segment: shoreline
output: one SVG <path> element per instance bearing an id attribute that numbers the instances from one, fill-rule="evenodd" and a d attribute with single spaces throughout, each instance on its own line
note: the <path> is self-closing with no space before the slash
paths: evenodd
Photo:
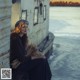
<path id="1" fill-rule="evenodd" d="M 80 7 L 80 6 L 49 6 L 52 7 Z"/>

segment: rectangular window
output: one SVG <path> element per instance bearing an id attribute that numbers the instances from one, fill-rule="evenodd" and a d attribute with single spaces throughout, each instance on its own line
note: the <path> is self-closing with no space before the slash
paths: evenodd
<path id="1" fill-rule="evenodd" d="M 27 20 L 27 10 L 22 10 L 21 19 Z"/>
<path id="2" fill-rule="evenodd" d="M 44 20 L 46 20 L 46 5 L 44 5 L 43 17 Z"/>
<path id="3" fill-rule="evenodd" d="M 39 13 L 38 9 L 39 11 L 38 7 L 35 7 L 34 12 L 34 17 L 33 15 L 34 19 L 33 17 L 33 23 L 34 25 L 38 24 L 38 11 Z"/>

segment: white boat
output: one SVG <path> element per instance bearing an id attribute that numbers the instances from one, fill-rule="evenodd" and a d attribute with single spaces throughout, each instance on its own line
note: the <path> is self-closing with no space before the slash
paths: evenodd
<path id="1" fill-rule="evenodd" d="M 10 43 L 10 37 L 11 29 L 13 29 L 16 22 L 17 21 L 20 19 L 24 19 L 28 21 L 29 21 L 29 32 L 28 30 L 29 43 L 35 44 L 42 53 L 43 51 L 43 54 L 48 56 L 50 56 L 48 55 L 52 53 L 53 45 L 54 36 L 53 34 L 49 32 L 49 0 L 0 0 L 0 68 L 5 67 L 5 68 L 9 67 L 9 59 Z"/>

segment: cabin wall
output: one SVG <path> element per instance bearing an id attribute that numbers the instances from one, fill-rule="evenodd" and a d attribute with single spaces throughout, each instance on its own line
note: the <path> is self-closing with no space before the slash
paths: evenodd
<path id="1" fill-rule="evenodd" d="M 11 0 L 0 0 L 0 71 L 2 67 L 5 68 L 9 67 L 9 58 L 10 44 L 10 34 L 11 20 L 11 7 L 12 3 L 11 5 Z"/>
<path id="2" fill-rule="evenodd" d="M 27 33 L 28 33 L 29 44 L 30 43 L 34 43 L 34 45 L 36 40 L 32 38 L 34 37 L 35 39 L 35 34 L 33 26 L 33 19 L 34 7 L 34 0 L 21 0 L 21 10 L 27 10 L 27 19 L 29 22 L 29 29 Z M 23 6 L 23 4 L 24 4 L 24 5 Z"/>
<path id="3" fill-rule="evenodd" d="M 11 16 L 11 29 L 14 29 L 15 25 L 16 22 L 20 19 L 21 13 L 21 0 L 17 0 L 19 1 L 15 1 L 17 2 L 13 4 L 12 5 L 11 13 L 12 11 Z"/>
<path id="4" fill-rule="evenodd" d="M 29 22 L 29 31 L 28 32 L 29 42 L 37 45 L 48 35 L 49 23 L 49 0 L 41 0 L 43 4 L 43 6 L 46 5 L 46 19 L 44 22 L 43 17 L 43 9 L 42 11 L 42 15 L 40 15 L 40 11 L 39 0 L 22 0 L 21 3 L 21 9 L 23 10 L 27 10 L 27 19 Z M 38 24 L 34 25 L 34 21 L 33 23 L 34 19 L 34 8 L 37 7 L 39 8 L 38 15 Z"/>
<path id="5" fill-rule="evenodd" d="M 40 28 L 40 30 L 39 35 L 41 33 L 40 37 L 41 36 L 42 37 L 38 38 L 38 43 L 39 43 L 48 35 L 49 25 L 49 1 L 48 0 L 44 0 L 43 4 L 43 8 L 46 4 L 46 20 L 43 20 L 43 14 L 42 17 L 40 14 L 39 17 L 39 23 L 42 23 L 37 25 L 39 26 Z"/>
<path id="6" fill-rule="evenodd" d="M 14 4 L 12 4 L 12 10 L 11 23 L 12 23 L 11 26 L 13 30 L 16 22 L 17 21 L 21 18 L 22 12 L 22 10 L 26 10 L 27 12 L 27 19 L 29 22 L 29 29 L 27 33 L 28 33 L 29 42 L 37 45 L 40 44 L 41 41 L 48 35 L 49 25 L 49 0 L 16 0 L 18 1 Z M 34 11 L 35 7 L 38 7 L 38 24 L 34 25 Z M 44 8 L 43 8 L 46 4 L 46 13 L 45 11 L 46 15 L 46 20 L 43 19 L 43 16 Z M 42 5 L 43 3 L 42 10 L 42 16 L 40 13 L 40 2 L 38 1 L 41 1 Z"/>
<path id="7" fill-rule="evenodd" d="M 46 6 L 46 20 L 43 19 L 43 12 L 44 10 L 42 8 L 42 15 L 40 15 L 40 10 L 39 8 L 38 20 L 38 24 L 34 26 L 33 26 L 35 34 L 35 39 L 36 39 L 35 43 L 36 41 L 38 45 L 48 34 L 49 26 L 49 1 L 47 0 L 41 0 L 43 4 L 43 8 L 45 4 Z M 38 7 L 39 5 L 39 1 L 37 5 Z M 35 3 L 36 3 L 36 2 L 35 1 Z M 35 8 L 35 5 L 34 6 Z M 33 16 L 34 16 L 34 15 L 33 14 Z"/>

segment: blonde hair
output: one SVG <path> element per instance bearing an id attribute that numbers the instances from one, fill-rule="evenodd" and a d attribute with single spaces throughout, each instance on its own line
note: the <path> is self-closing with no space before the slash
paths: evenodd
<path id="1" fill-rule="evenodd" d="M 16 26 L 15 24 L 15 29 L 11 32 L 20 33 L 20 28 L 26 24 L 25 22 L 21 21 L 20 20 Z"/>

